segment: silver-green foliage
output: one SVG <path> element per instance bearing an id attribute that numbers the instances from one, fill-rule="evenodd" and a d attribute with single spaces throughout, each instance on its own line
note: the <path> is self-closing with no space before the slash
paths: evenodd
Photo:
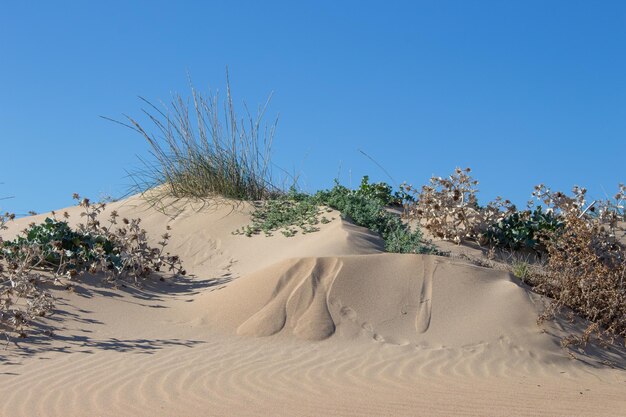
<path id="1" fill-rule="evenodd" d="M 392 195 L 390 187 L 383 183 L 377 184 L 374 190 L 362 187 L 353 191 L 337 182 L 332 189 L 320 191 L 313 195 L 298 193 L 293 190 L 286 194 L 273 199 L 257 203 L 252 216 L 252 223 L 233 233 L 251 236 L 262 232 L 268 235 L 278 230 L 285 236 L 292 236 L 299 232 L 308 233 L 319 230 L 318 224 L 331 221 L 323 214 L 331 209 L 338 210 L 343 218 L 347 218 L 359 226 L 365 227 L 379 234 L 385 241 L 385 251 L 397 253 L 436 253 L 435 247 L 424 240 L 420 230 L 413 230 L 403 222 L 399 216 L 386 210 L 386 203 Z M 367 176 L 361 183 L 367 185 Z"/>
<path id="2" fill-rule="evenodd" d="M 252 223 L 234 232 L 234 234 L 242 234 L 249 237 L 253 235 L 263 233 L 267 236 L 271 236 L 273 232 L 278 231 L 287 237 L 293 236 L 299 232 L 304 234 L 314 232 L 319 230 L 318 224 L 329 222 L 328 218 L 322 215 L 326 210 L 319 206 L 310 195 L 296 192 L 293 188 L 287 193 L 279 196 L 273 199 L 261 201 L 255 203 L 255 208 L 251 215 Z"/>

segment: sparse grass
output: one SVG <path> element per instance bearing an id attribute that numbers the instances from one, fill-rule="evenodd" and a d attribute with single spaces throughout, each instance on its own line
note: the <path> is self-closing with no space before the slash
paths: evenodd
<path id="1" fill-rule="evenodd" d="M 241 234 L 249 237 L 262 232 L 267 236 L 271 236 L 273 232 L 278 231 L 287 237 L 293 236 L 299 232 L 304 234 L 314 232 L 320 229 L 316 226 L 320 223 L 327 223 L 329 220 L 325 217 L 320 217 L 325 210 L 316 203 L 312 197 L 306 194 L 299 193 L 292 189 L 287 194 L 281 195 L 273 199 L 255 203 L 255 210 L 251 213 L 252 223 L 232 233 Z"/>
<path id="2" fill-rule="evenodd" d="M 271 96 L 264 105 L 259 107 L 254 117 L 245 104 L 245 117 L 241 118 L 237 115 L 227 73 L 226 96 L 222 103 L 218 94 L 204 95 L 191 86 L 191 103 L 176 93 L 171 102 L 162 109 L 142 98 L 149 110 L 142 110 L 158 134 L 150 134 L 148 129 L 135 118 L 127 116 L 128 123 L 120 123 L 140 133 L 150 145 L 152 160 L 143 160 L 144 168 L 131 174 L 140 192 L 164 184 L 156 196 L 157 200 L 165 196 L 199 198 L 218 196 L 240 200 L 258 201 L 276 196 L 280 191 L 273 183 L 271 164 L 271 149 L 278 118 L 271 125 L 263 122 Z"/>
<path id="3" fill-rule="evenodd" d="M 530 266 L 528 262 L 518 260 L 513 262 L 511 266 L 511 270 L 514 276 L 518 278 L 523 282 L 525 282 L 529 279 L 531 272 Z"/>

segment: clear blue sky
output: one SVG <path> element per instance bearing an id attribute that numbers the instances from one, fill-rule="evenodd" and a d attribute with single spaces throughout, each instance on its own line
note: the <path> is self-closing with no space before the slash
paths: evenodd
<path id="1" fill-rule="evenodd" d="M 255 1 L 149 1 L 3 2 L 0 23 L 0 196 L 16 196 L 0 202 L 0 209 L 23 213 L 31 209 L 39 212 L 71 205 L 73 191 L 96 199 L 102 195 L 122 196 L 130 183 L 125 171 L 139 167 L 137 155 L 147 155 L 147 145 L 139 135 L 98 117 L 104 115 L 119 118 L 140 113 L 139 95 L 155 101 L 169 99 L 171 91 L 187 94 L 187 71 L 201 90 L 223 88 L 227 64 L 236 100 L 256 106 L 274 91 L 269 116 L 281 114 L 273 152 L 278 165 L 301 173 L 301 185 L 308 191 L 330 186 L 341 168 L 341 181 L 355 185 L 364 173 L 376 180 L 389 180 L 379 168 L 358 152 L 360 148 L 376 159 L 398 182 L 425 183 L 431 174 L 446 175 L 457 166 L 471 166 L 481 185 L 481 202 L 500 194 L 521 205 L 529 198 L 533 185 L 541 182 L 568 191 L 575 184 L 588 187 L 593 196 L 612 195 L 618 183 L 626 180 L 626 1 L 417 1 L 397 2 L 339 1 L 289 2 Z"/>

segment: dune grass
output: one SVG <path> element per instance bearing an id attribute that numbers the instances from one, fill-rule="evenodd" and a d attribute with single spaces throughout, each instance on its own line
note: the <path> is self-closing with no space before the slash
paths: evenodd
<path id="1" fill-rule="evenodd" d="M 278 119 L 270 123 L 265 123 L 265 114 L 271 99 L 271 94 L 263 106 L 259 106 L 254 116 L 244 103 L 245 117 L 237 115 L 227 72 L 226 95 L 222 101 L 218 93 L 205 95 L 194 88 L 191 82 L 191 100 L 175 93 L 170 103 L 160 108 L 148 100 L 140 98 L 148 107 L 142 111 L 148 120 L 144 124 L 136 118 L 126 116 L 128 123 L 111 120 L 133 129 L 144 137 L 150 146 L 151 160 L 142 159 L 143 167 L 131 174 L 138 191 L 145 191 L 159 186 L 160 196 L 172 196 L 178 198 L 202 198 L 218 196 L 239 200 L 264 200 L 280 193 L 279 188 L 274 185 L 272 175 L 271 150 Z M 148 126 L 156 130 L 157 134 L 150 134 Z"/>

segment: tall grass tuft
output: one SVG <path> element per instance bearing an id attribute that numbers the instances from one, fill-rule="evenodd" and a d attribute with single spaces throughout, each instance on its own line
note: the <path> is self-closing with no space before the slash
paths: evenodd
<path id="1" fill-rule="evenodd" d="M 271 94 L 263 106 L 259 106 L 254 117 L 245 104 L 245 117 L 239 117 L 236 113 L 227 72 L 226 97 L 222 102 L 218 93 L 205 95 L 195 89 L 191 83 L 191 96 L 188 100 L 175 93 L 171 102 L 162 110 L 148 100 L 140 98 L 149 108 L 143 111 L 158 134 L 148 134 L 148 129 L 134 118 L 126 116 L 130 124 L 118 122 L 140 133 L 148 141 L 153 159 L 149 161 L 142 159 L 143 168 L 131 174 L 140 192 L 160 185 L 160 194 L 180 198 L 186 197 L 199 198 L 218 196 L 241 200 L 264 200 L 278 193 L 278 188 L 273 185 L 271 169 L 271 149 L 278 118 L 271 123 L 264 123 L 265 114 L 271 98 Z"/>

